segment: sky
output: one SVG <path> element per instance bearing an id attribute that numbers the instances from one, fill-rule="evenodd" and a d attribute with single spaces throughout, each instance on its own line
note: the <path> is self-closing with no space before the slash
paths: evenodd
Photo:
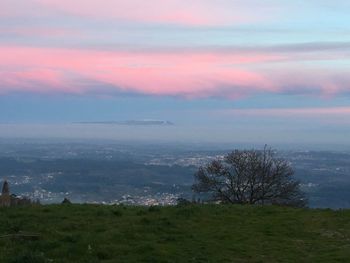
<path id="1" fill-rule="evenodd" d="M 345 0 L 264 0 L 83 0 L 0 0 L 0 137 L 73 137 L 134 139 L 133 138 L 170 140 L 273 143 L 345 145 L 350 146 L 350 18 L 350 2 Z M 139 120 L 144 119 L 168 120 L 175 123 L 174 127 L 140 128 L 139 132 L 120 131 L 122 127 L 76 127 L 71 122 Z"/>

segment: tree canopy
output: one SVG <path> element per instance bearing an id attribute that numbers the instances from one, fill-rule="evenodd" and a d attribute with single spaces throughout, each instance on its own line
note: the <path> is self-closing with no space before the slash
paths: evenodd
<path id="1" fill-rule="evenodd" d="M 294 171 L 288 161 L 276 157 L 272 149 L 265 147 L 262 151 L 256 150 L 236 150 L 228 154 L 222 159 L 215 160 L 205 166 L 200 167 L 195 174 L 195 182 L 192 188 L 195 192 L 209 194 L 211 200 L 224 203 L 245 204 L 275 204 L 302 207 L 306 205 L 307 201 L 303 193 L 300 188 L 300 182 L 294 179 Z"/>

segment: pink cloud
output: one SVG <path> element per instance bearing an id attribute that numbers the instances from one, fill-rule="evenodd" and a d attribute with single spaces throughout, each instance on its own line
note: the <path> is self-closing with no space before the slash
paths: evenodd
<path id="1" fill-rule="evenodd" d="M 220 96 L 220 86 L 232 90 L 227 92 L 229 97 L 233 94 L 250 93 L 253 86 L 261 90 L 273 91 L 274 89 L 267 79 L 257 73 L 229 65 L 234 63 L 243 65 L 260 61 L 268 61 L 276 58 L 272 56 L 258 55 L 247 56 L 205 52 L 199 53 L 133 52 L 117 51 L 113 52 L 63 49 L 45 49 L 22 47 L 0 47 L 1 87 L 10 91 L 28 87 L 28 83 L 35 83 L 36 89 L 45 92 L 52 90 L 66 92 L 89 92 L 92 86 L 85 83 L 98 83 L 115 87 L 128 92 L 136 92 L 160 95 L 176 95 L 192 97 L 205 97 L 215 95 Z M 234 87 L 240 87 L 239 92 L 235 92 Z"/>
<path id="2" fill-rule="evenodd" d="M 92 0 L 78 0 L 74 1 L 62 0 L 35 0 L 34 2 L 48 8 L 62 11 L 70 14 L 98 18 L 105 18 L 129 21 L 144 22 L 169 23 L 189 25 L 224 25 L 253 22 L 271 19 L 272 15 L 278 13 L 271 11 L 276 11 L 277 7 L 260 6 L 261 12 L 256 12 L 249 6 L 242 1 L 221 0 L 217 1 L 207 0 L 194 0 L 190 1 L 176 0 L 155 0 L 151 1 L 137 0 L 106 0 L 102 1 Z"/>
<path id="3" fill-rule="evenodd" d="M 216 50 L 188 51 L 108 51 L 50 48 L 37 48 L 13 46 L 0 46 L 0 89 L 2 93 L 20 90 L 29 90 L 39 92 L 58 92 L 79 93 L 100 92 L 97 87 L 106 87 L 120 91 L 146 94 L 180 96 L 193 98 L 217 96 L 233 99 L 258 93 L 285 93 L 308 94 L 326 97 L 334 96 L 342 92 L 349 92 L 350 79 L 340 72 L 325 71 L 300 67 L 296 71 L 295 67 L 280 67 L 284 62 L 285 56 L 258 52 L 242 53 Z M 268 69 L 263 68 L 269 63 Z"/>
<path id="4" fill-rule="evenodd" d="M 54 70 L 40 68 L 38 69 L 17 70 L 11 71 L 0 71 L 1 85 L 4 89 L 8 89 L 12 91 L 21 91 L 40 92 L 42 91 L 41 87 L 43 86 L 50 87 L 50 90 L 46 91 L 51 92 L 54 90 L 60 90 L 65 87 L 66 83 L 64 83 L 62 74 L 58 71 Z"/>
<path id="5" fill-rule="evenodd" d="M 47 27 L 42 26 L 28 27 L 1 27 L 0 25 L 0 34 L 8 34 L 25 37 L 33 37 L 31 36 L 40 37 L 73 37 L 82 36 L 83 34 L 82 32 L 75 30 L 59 28 Z"/>
<path id="6" fill-rule="evenodd" d="M 19 18 L 21 19 L 31 17 L 35 17 L 39 18 L 52 16 L 56 12 L 50 6 L 42 5 L 39 1 L 33 0 L 1 0 L 0 5 L 0 18 Z"/>

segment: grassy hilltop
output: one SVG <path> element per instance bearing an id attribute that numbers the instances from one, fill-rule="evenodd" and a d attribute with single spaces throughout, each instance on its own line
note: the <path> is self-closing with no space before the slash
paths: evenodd
<path id="1" fill-rule="evenodd" d="M 298 209 L 268 206 L 264 207 L 220 205 L 206 205 L 175 207 L 140 207 L 77 205 L 50 205 L 36 207 L 0 209 L 0 235 L 20 233 L 32 233 L 39 234 L 39 238 L 7 237 L 0 238 L 0 262 L 160 262 L 349 262 L 350 256 L 350 210 L 339 211 Z"/>

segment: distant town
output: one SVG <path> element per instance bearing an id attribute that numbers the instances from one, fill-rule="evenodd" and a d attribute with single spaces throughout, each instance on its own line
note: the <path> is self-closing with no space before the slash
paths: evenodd
<path id="1" fill-rule="evenodd" d="M 194 199 L 191 187 L 193 180 L 193 175 L 198 168 L 216 159 L 222 159 L 224 155 L 232 149 L 213 150 L 202 148 L 168 145 L 148 145 L 105 143 L 96 144 L 63 142 L 59 143 L 40 142 L 42 143 L 2 143 L 0 157 L 0 180 L 8 180 L 14 193 L 45 203 L 59 203 L 65 198 L 80 203 L 129 204 L 138 205 L 175 205 L 178 198 Z M 309 195 L 311 207 L 326 207 L 337 208 L 350 207 L 350 194 L 347 190 L 350 186 L 350 152 L 277 150 L 276 154 L 288 160 L 291 164 L 295 171 L 296 178 L 301 181 L 303 189 Z"/>

